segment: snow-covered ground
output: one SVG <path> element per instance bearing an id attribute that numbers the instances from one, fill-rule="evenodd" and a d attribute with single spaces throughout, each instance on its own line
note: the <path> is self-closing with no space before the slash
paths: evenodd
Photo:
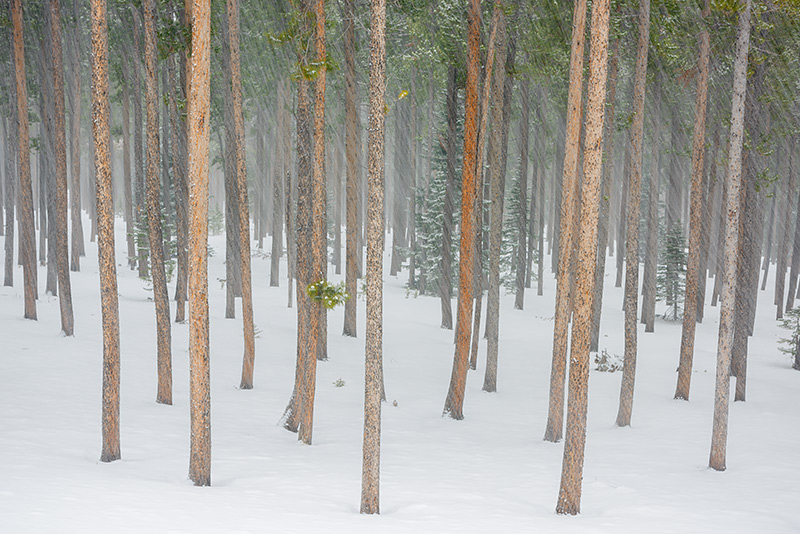
<path id="1" fill-rule="evenodd" d="M 387 400 L 383 407 L 380 516 L 359 516 L 363 411 L 364 301 L 359 299 L 359 339 L 341 337 L 343 310 L 329 313 L 329 361 L 318 364 L 314 446 L 304 446 L 278 423 L 293 388 L 296 310 L 287 308 L 287 287 L 268 288 L 268 258 L 256 255 L 253 263 L 256 339 L 255 390 L 239 391 L 242 353 L 241 321 L 224 319 L 224 237 L 210 239 L 216 253 L 210 260 L 212 391 L 212 487 L 198 488 L 189 483 L 188 325 L 173 323 L 174 406 L 156 405 L 156 352 L 154 306 L 144 283 L 125 267 L 122 225 L 117 226 L 121 328 L 121 462 L 99 463 L 102 349 L 96 245 L 88 244 L 81 272 L 72 274 L 76 336 L 61 337 L 58 299 L 40 294 L 37 322 L 22 319 L 22 271 L 15 270 L 16 287 L 0 290 L 0 533 L 233 533 L 256 532 L 305 533 L 336 532 L 494 533 L 539 532 L 621 533 L 800 533 L 796 504 L 800 496 L 800 416 L 796 407 L 800 377 L 776 346 L 785 333 L 775 325 L 772 290 L 760 293 L 755 337 L 750 342 L 747 402 L 731 405 L 726 473 L 707 469 L 711 429 L 718 309 L 709 307 L 698 331 L 690 402 L 673 401 L 681 325 L 658 320 L 655 334 L 639 333 L 639 355 L 632 427 L 615 427 L 621 373 L 592 372 L 581 514 L 574 518 L 555 515 L 563 445 L 544 442 L 552 340 L 554 279 L 548 274 L 543 298 L 528 290 L 524 311 L 514 310 L 511 295 L 502 299 L 498 393 L 482 393 L 485 347 L 482 339 L 478 370 L 469 372 L 463 422 L 441 417 L 452 364 L 452 332 L 439 328 L 439 300 L 406 293 L 406 275 L 385 278 L 384 353 Z M 600 348 L 622 355 L 622 289 L 613 288 L 613 272 L 606 279 Z M 40 266 L 40 288 L 46 273 Z"/>

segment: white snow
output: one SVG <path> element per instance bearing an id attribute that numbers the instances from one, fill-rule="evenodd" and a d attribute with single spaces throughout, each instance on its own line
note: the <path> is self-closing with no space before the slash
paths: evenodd
<path id="1" fill-rule="evenodd" d="M 121 324 L 121 462 L 99 463 L 102 347 L 96 245 L 88 242 L 80 273 L 72 273 L 76 336 L 61 336 L 58 299 L 40 294 L 37 322 L 22 319 L 22 270 L 15 268 L 15 287 L 0 290 L 0 533 L 319 533 L 571 532 L 590 533 L 799 533 L 800 464 L 796 452 L 800 438 L 800 422 L 796 402 L 800 375 L 776 346 L 785 333 L 775 323 L 772 291 L 759 292 L 756 332 L 750 343 L 747 402 L 731 404 L 726 473 L 707 469 L 711 430 L 718 310 L 707 306 L 704 322 L 698 327 L 690 403 L 673 400 L 681 325 L 658 320 L 655 334 L 645 334 L 641 325 L 632 427 L 615 428 L 621 373 L 592 372 L 581 514 L 575 518 L 555 515 L 563 445 L 544 442 L 552 342 L 554 281 L 548 272 L 543 298 L 527 290 L 524 311 L 513 310 L 513 296 L 502 298 L 498 393 L 482 393 L 485 347 L 482 339 L 478 371 L 469 372 L 463 422 L 441 417 L 453 359 L 452 331 L 439 329 L 439 299 L 406 295 L 407 272 L 385 278 L 384 353 L 387 402 L 383 406 L 381 474 L 381 516 L 359 516 L 363 411 L 364 301 L 359 299 L 359 339 L 341 337 L 343 309 L 329 312 L 329 361 L 318 364 L 313 446 L 304 446 L 278 423 L 293 388 L 296 310 L 287 308 L 287 287 L 268 288 L 269 259 L 253 257 L 255 321 L 261 332 L 256 342 L 255 390 L 239 391 L 242 354 L 241 319 L 224 320 L 224 237 L 210 239 L 217 254 L 210 259 L 212 402 L 212 487 L 196 488 L 187 480 L 189 443 L 187 324 L 173 324 L 174 406 L 156 405 L 156 352 L 154 306 L 144 284 L 125 265 L 123 223 L 117 222 L 117 243 Z M 613 288 L 613 264 L 608 263 L 600 348 L 623 354 L 622 289 Z M 39 267 L 40 288 L 44 288 L 45 268 Z"/>

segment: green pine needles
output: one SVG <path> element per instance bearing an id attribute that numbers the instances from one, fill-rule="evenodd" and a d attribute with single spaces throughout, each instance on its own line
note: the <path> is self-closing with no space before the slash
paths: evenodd
<path id="1" fill-rule="evenodd" d="M 306 287 L 306 292 L 311 299 L 322 303 L 325 308 L 329 310 L 333 309 L 337 306 L 344 303 L 350 298 L 350 294 L 345 290 L 345 281 L 333 286 L 323 279 Z"/>
<path id="2" fill-rule="evenodd" d="M 660 253 L 657 276 L 657 299 L 665 301 L 668 307 L 663 316 L 666 320 L 677 321 L 682 317 L 685 294 L 685 283 L 687 260 L 684 235 L 680 224 L 675 224 L 665 232 L 663 240 L 664 246 Z"/>
<path id="3" fill-rule="evenodd" d="M 796 307 L 786 311 L 780 322 L 780 327 L 788 329 L 791 337 L 779 339 L 780 346 L 779 349 L 782 353 L 788 354 L 792 357 L 793 361 L 792 367 L 797 370 L 800 370 L 800 308 Z"/>

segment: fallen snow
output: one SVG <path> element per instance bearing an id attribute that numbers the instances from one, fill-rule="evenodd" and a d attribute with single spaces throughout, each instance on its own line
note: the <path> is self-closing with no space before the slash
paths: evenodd
<path id="1" fill-rule="evenodd" d="M 639 355 L 632 427 L 614 427 L 621 374 L 592 372 L 581 514 L 574 518 L 555 515 L 563 445 L 544 442 L 552 340 L 554 280 L 548 273 L 543 298 L 527 290 L 524 311 L 513 310 L 513 296 L 502 298 L 498 393 L 482 393 L 485 347 L 482 339 L 478 371 L 469 372 L 463 422 L 441 417 L 453 359 L 452 332 L 439 328 L 439 300 L 406 294 L 406 272 L 385 279 L 384 352 L 387 401 L 382 408 L 381 516 L 359 516 L 363 411 L 364 301 L 359 299 L 359 339 L 341 337 L 343 310 L 329 312 L 329 361 L 318 364 L 314 446 L 305 446 L 278 424 L 294 383 L 296 310 L 287 308 L 287 287 L 268 287 L 269 259 L 253 257 L 256 339 L 255 390 L 238 390 L 242 356 L 241 320 L 224 320 L 224 237 L 210 239 L 217 254 L 210 259 L 212 391 L 212 487 L 196 488 L 187 479 L 189 443 L 187 324 L 173 324 L 174 406 L 156 405 L 156 352 L 154 306 L 144 284 L 125 265 L 123 224 L 116 224 L 121 322 L 121 462 L 99 463 L 102 347 L 96 245 L 90 242 L 79 273 L 72 273 L 76 336 L 61 336 L 58 299 L 40 294 L 37 322 L 22 319 L 22 270 L 15 269 L 15 288 L 0 287 L 0 530 L 4 533 L 119 533 L 370 532 L 469 533 L 520 532 L 645 533 L 794 533 L 799 531 L 800 463 L 795 452 L 800 440 L 800 416 L 795 406 L 800 375 L 776 346 L 785 333 L 775 325 L 771 291 L 760 292 L 756 332 L 750 343 L 747 402 L 731 405 L 726 473 L 707 469 L 711 428 L 718 310 L 707 306 L 705 320 L 698 328 L 690 402 L 673 401 L 681 325 L 658 320 L 655 335 L 639 331 Z M 613 288 L 613 264 L 606 279 L 600 348 L 622 355 L 622 289 Z M 40 288 L 44 286 L 45 268 L 39 267 Z"/>

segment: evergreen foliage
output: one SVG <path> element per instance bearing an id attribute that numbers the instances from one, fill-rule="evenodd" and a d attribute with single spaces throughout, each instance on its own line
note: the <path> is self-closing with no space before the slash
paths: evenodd
<path id="1" fill-rule="evenodd" d="M 795 369 L 800 370 L 800 307 L 794 307 L 786 312 L 780 322 L 781 327 L 789 330 L 790 337 L 786 338 L 779 339 L 779 350 L 782 352 L 791 356 L 793 361 L 791 366 Z"/>
<path id="2" fill-rule="evenodd" d="M 660 252 L 657 279 L 657 300 L 664 300 L 668 306 L 663 316 L 667 320 L 678 321 L 682 316 L 685 293 L 685 283 L 687 260 L 684 235 L 679 222 L 664 232 L 662 228 L 664 246 Z"/>

